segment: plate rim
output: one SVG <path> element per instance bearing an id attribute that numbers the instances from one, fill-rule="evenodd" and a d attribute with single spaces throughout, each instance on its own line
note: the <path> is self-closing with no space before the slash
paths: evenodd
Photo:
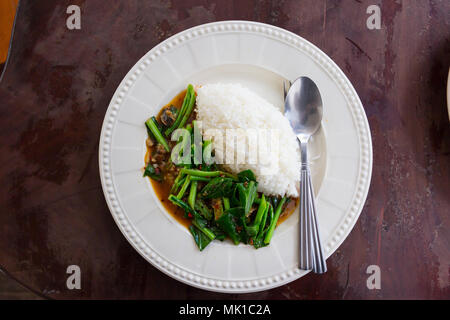
<path id="1" fill-rule="evenodd" d="M 117 117 L 120 106 L 126 93 L 140 73 L 144 71 L 151 62 L 168 50 L 194 38 L 201 37 L 207 34 L 219 34 L 223 32 L 245 32 L 269 37 L 287 44 L 305 54 L 326 72 L 333 80 L 344 96 L 351 114 L 358 136 L 360 164 L 355 191 L 349 208 L 336 229 L 339 229 L 332 239 L 332 247 L 328 253 L 327 258 L 332 255 L 347 237 L 356 223 L 362 211 L 369 191 L 372 173 L 373 159 L 372 141 L 370 128 L 363 105 L 351 82 L 333 60 L 320 49 L 302 37 L 290 31 L 268 24 L 258 22 L 241 20 L 228 20 L 208 23 L 195 26 L 180 32 L 159 43 L 140 58 L 130 69 L 119 84 L 112 97 L 105 114 L 100 135 L 99 148 L 99 170 L 101 183 L 107 205 L 113 218 L 123 235 L 137 252 L 160 271 L 181 282 L 205 290 L 226 293 L 248 293 L 271 289 L 286 284 L 299 278 L 309 272 L 295 268 L 264 279 L 250 280 L 223 281 L 202 276 L 179 268 L 163 258 L 143 241 L 126 218 L 119 203 L 111 176 L 110 151 L 113 127 Z"/>

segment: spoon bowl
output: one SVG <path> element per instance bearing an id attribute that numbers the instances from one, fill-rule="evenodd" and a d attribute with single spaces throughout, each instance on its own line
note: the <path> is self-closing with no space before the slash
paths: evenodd
<path id="1" fill-rule="evenodd" d="M 287 94 L 285 102 L 285 115 L 288 119 L 295 133 L 299 139 L 307 139 L 319 129 L 321 123 L 323 112 L 323 108 L 321 96 L 318 88 L 314 82 L 308 77 L 300 77 L 293 82 Z"/>

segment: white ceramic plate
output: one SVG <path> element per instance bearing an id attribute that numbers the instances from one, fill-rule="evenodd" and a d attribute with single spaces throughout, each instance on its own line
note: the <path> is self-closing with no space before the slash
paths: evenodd
<path id="1" fill-rule="evenodd" d="M 201 84 L 216 82 L 238 82 L 252 89 L 280 108 L 283 106 L 281 82 L 283 78 L 292 80 L 305 74 L 316 82 L 321 92 L 324 106 L 322 129 L 315 137 L 311 150 L 316 159 L 312 170 L 317 203 L 318 216 L 326 257 L 330 256 L 346 238 L 357 220 L 364 204 L 370 183 L 372 166 L 372 151 L 370 131 L 362 104 L 352 85 L 335 63 L 315 46 L 291 32 L 265 24 L 243 21 L 224 21 L 197 26 L 175 35 L 156 46 L 137 62 L 117 88 L 106 113 L 101 134 L 99 150 L 100 174 L 105 197 L 113 217 L 123 234 L 134 248 L 155 267 L 174 278 L 190 285 L 208 290 L 233 293 L 253 292 L 273 288 L 297 279 L 307 273 L 298 269 L 298 215 L 294 214 L 277 228 L 270 246 L 256 250 L 248 245 L 233 246 L 229 241 L 211 243 L 203 252 L 199 252 L 187 229 L 176 222 L 165 210 L 156 196 L 148 180 L 143 178 L 141 169 L 144 165 L 146 131 L 144 122 L 190 83 Z"/>

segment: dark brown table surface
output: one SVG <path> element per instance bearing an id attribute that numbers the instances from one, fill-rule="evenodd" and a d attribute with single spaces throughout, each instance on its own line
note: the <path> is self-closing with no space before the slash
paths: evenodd
<path id="1" fill-rule="evenodd" d="M 0 86 L 0 266 L 7 274 L 37 293 L 50 298 L 213 298 L 306 299 L 450 298 L 450 187 L 450 126 L 446 108 L 446 82 L 450 59 L 450 1 L 368 1 L 307 0 L 303 1 L 110 1 L 98 0 L 42 1 L 20 0 L 10 56 Z M 193 288 L 173 280 L 150 265 L 131 247 L 115 225 L 104 200 L 98 172 L 98 144 L 101 125 L 107 106 L 119 82 L 138 59 L 159 42 L 184 29 L 207 22 L 231 19 L 255 20 L 280 26 L 309 40 L 330 56 L 344 71 L 354 85 L 362 100 L 372 131 L 374 155 L 372 182 L 366 204 L 354 229 L 338 251 L 328 260 L 329 270 L 324 276 L 310 275 L 282 287 L 254 294 L 232 295 L 213 293 Z M 82 272 L 82 290 L 66 289 L 66 267 L 72 264 L 80 265 Z M 81 30 L 67 30 L 66 25 L 66 9 L 71 3 L 81 6 Z M 381 6 L 382 30 L 367 30 L 367 7 L 375 2 Z M 381 269 L 381 290 L 368 290 L 366 269 L 369 265 L 379 265 Z"/>

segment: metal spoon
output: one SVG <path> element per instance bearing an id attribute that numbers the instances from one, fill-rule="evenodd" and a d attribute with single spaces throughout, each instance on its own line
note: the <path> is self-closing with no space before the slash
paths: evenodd
<path id="1" fill-rule="evenodd" d="M 287 93 L 285 100 L 285 115 L 288 119 L 296 135 L 300 145 L 301 155 L 301 173 L 300 196 L 300 257 L 299 268 L 305 270 L 312 270 L 316 273 L 324 273 L 327 269 L 317 223 L 315 203 L 307 154 L 307 145 L 310 138 L 320 127 L 323 113 L 323 108 L 321 96 L 319 90 L 314 82 L 309 77 L 300 77 L 293 82 Z"/>

